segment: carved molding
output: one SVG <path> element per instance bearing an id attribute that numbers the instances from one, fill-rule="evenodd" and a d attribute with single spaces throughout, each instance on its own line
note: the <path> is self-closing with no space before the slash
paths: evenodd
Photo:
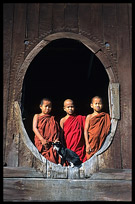
<path id="1" fill-rule="evenodd" d="M 68 38 L 80 41 L 97 56 L 102 63 L 109 77 L 109 79 L 111 83 L 116 82 L 118 82 L 118 78 L 117 67 L 116 69 L 117 62 L 115 58 L 114 59 L 113 54 L 110 47 L 106 47 L 104 43 L 100 41 L 97 37 L 84 31 L 79 31 L 79 33 L 69 32 L 63 32 L 51 33 L 51 31 L 50 31 L 41 35 L 37 38 L 30 42 L 26 48 L 25 53 L 24 51 L 18 54 L 17 60 L 16 61 L 13 66 L 13 68 L 17 71 L 13 74 L 15 74 L 15 80 L 14 87 L 12 87 L 12 90 L 14 90 L 14 97 L 13 95 L 14 101 L 16 100 L 20 101 L 22 86 L 23 80 L 26 72 L 30 64 L 36 55 L 50 42 L 54 40 L 64 38 Z M 24 55 L 26 56 L 22 64 L 20 66 L 20 60 Z"/>

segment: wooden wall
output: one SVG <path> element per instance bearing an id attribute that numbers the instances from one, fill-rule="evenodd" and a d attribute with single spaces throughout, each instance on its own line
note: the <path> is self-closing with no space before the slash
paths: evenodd
<path id="1" fill-rule="evenodd" d="M 106 168 L 131 168 L 132 164 L 132 102 L 132 92 L 131 65 L 132 67 L 131 56 L 132 44 L 131 33 L 132 25 L 131 18 L 132 4 L 108 3 L 54 3 L 7 3 L 2 5 L 4 10 L 3 14 L 4 30 L 3 34 L 4 40 L 4 51 L 3 88 L 4 88 L 3 97 L 4 100 L 3 105 L 3 111 L 4 115 L 3 122 L 4 129 L 3 127 L 4 162 L 6 162 L 8 166 L 25 166 L 32 167 L 33 159 L 34 159 L 32 155 L 24 145 L 20 137 L 16 132 L 16 128 L 14 119 L 14 108 L 13 104 L 15 100 L 20 100 L 20 96 L 15 95 L 15 88 L 17 88 L 16 78 L 16 74 L 18 71 L 25 58 L 38 42 L 42 40 L 45 35 L 58 32 L 72 32 L 77 34 L 79 33 L 87 35 L 88 38 L 90 33 L 91 34 L 102 43 L 109 42 L 111 49 L 112 56 L 116 61 L 116 67 L 115 74 L 120 85 L 120 109 L 121 117 L 119 121 L 116 133 L 112 144 L 110 147 L 101 157 L 105 159 L 106 163 L 104 164 Z M 25 45 L 26 40 L 30 43 Z"/>

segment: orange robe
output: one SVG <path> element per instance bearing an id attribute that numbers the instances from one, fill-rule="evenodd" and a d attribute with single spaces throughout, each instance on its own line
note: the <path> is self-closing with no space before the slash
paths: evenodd
<path id="1" fill-rule="evenodd" d="M 85 162 L 86 160 L 85 140 L 84 137 L 84 130 L 85 120 L 86 116 L 77 115 L 79 116 L 73 115 L 71 117 L 70 115 L 64 123 L 63 126 L 64 138 L 65 146 L 69 149 L 70 149 L 76 153 L 79 157 L 82 162 Z"/>
<path id="2" fill-rule="evenodd" d="M 105 139 L 109 132 L 111 124 L 111 122 L 109 114 L 104 112 L 102 112 L 97 115 L 93 116 L 90 120 L 90 125 L 88 131 L 89 139 L 89 143 L 91 148 L 91 152 L 88 154 L 87 152 L 86 154 L 87 160 L 91 158 L 90 157 L 96 153 L 101 147 Z"/>
<path id="3" fill-rule="evenodd" d="M 60 129 L 58 124 L 56 120 L 55 122 L 54 116 L 50 116 L 49 114 L 44 114 L 46 115 L 39 116 L 38 121 L 38 130 L 44 139 L 48 140 L 50 142 L 48 146 L 43 146 L 41 142 L 37 136 L 35 134 L 35 145 L 41 154 L 48 160 L 54 163 L 60 163 L 61 159 L 58 154 L 56 150 L 54 150 L 52 144 L 50 143 L 57 139 L 59 134 Z"/>

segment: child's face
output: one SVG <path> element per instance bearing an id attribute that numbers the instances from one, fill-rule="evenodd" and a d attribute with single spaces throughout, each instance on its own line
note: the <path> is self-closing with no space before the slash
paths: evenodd
<path id="1" fill-rule="evenodd" d="M 43 114 L 49 114 L 51 112 L 52 108 L 52 103 L 50 101 L 46 101 L 44 100 L 42 105 L 40 105 L 40 108 Z"/>
<path id="2" fill-rule="evenodd" d="M 64 110 L 68 115 L 72 115 L 73 114 L 75 109 L 74 105 L 72 101 L 66 101 L 64 105 Z"/>
<path id="3" fill-rule="evenodd" d="M 94 98 L 92 103 L 91 104 L 91 109 L 92 107 L 94 111 L 99 112 L 101 111 L 103 106 L 102 101 L 100 98 Z"/>

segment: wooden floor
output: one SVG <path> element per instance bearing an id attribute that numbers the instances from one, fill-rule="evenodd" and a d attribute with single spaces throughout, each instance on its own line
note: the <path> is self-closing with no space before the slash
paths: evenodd
<path id="1" fill-rule="evenodd" d="M 48 179 L 43 177 L 41 173 L 34 171 L 36 170 L 31 168 L 17 167 L 19 168 L 11 167 L 4 167 L 4 179 L 3 177 L 4 182 L 3 199 L 5 201 L 42 201 L 46 202 L 51 201 L 132 201 L 132 176 L 131 169 L 105 169 L 99 172 L 93 174 L 90 178 L 84 179 Z"/>

